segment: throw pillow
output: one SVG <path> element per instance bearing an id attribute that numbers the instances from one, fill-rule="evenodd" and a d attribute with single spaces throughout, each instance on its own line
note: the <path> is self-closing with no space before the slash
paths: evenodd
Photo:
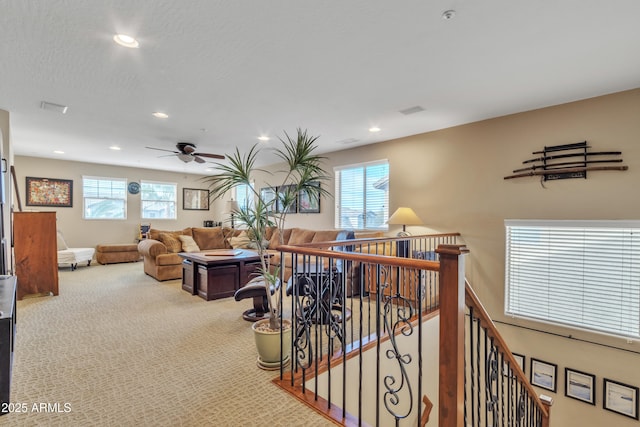
<path id="1" fill-rule="evenodd" d="M 182 251 L 187 252 L 200 252 L 200 249 L 193 238 L 194 237 L 183 235 L 178 236 L 178 238 L 181 242 L 182 246 Z"/>
<path id="2" fill-rule="evenodd" d="M 229 238 L 228 241 L 232 248 L 235 249 L 242 249 L 249 248 L 251 243 L 252 243 L 246 232 L 241 232 L 238 236 Z"/>
<path id="3" fill-rule="evenodd" d="M 176 253 L 180 252 L 182 248 L 182 244 L 179 239 L 172 234 L 168 233 L 160 233 L 159 238 L 161 242 L 165 244 L 169 253 Z"/>

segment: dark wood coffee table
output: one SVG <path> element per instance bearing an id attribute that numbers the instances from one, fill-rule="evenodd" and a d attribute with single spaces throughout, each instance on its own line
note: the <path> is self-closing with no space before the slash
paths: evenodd
<path id="1" fill-rule="evenodd" d="M 245 250 L 229 250 L 225 252 L 213 250 L 196 253 L 178 253 L 183 259 L 182 288 L 194 295 L 198 295 L 206 301 L 233 296 L 236 290 L 243 286 L 252 278 L 252 274 L 257 272 L 261 265 L 259 256 L 255 251 Z"/>

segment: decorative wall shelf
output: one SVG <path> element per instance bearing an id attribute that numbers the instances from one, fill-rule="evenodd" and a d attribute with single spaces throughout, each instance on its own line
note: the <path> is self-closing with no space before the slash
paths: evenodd
<path id="1" fill-rule="evenodd" d="M 540 156 L 521 162 L 527 167 L 513 170 L 513 174 L 504 177 L 505 180 L 524 177 L 541 176 L 541 182 L 553 180 L 577 178 L 587 179 L 587 171 L 626 171 L 628 166 L 619 164 L 624 161 L 619 157 L 622 153 L 618 151 L 590 151 L 586 141 L 576 143 L 552 146 L 545 146 L 543 150 L 533 152 L 532 154 Z"/>

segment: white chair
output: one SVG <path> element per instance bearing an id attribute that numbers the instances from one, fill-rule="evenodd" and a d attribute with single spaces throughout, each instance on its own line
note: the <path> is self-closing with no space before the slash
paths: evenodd
<path id="1" fill-rule="evenodd" d="M 72 272 L 76 269 L 78 263 L 86 261 L 89 267 L 95 252 L 95 248 L 69 248 L 60 230 L 57 231 L 58 266 L 65 265 L 70 265 Z"/>

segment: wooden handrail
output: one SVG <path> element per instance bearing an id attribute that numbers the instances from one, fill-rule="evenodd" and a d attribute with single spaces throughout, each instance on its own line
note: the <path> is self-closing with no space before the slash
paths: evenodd
<path id="1" fill-rule="evenodd" d="M 403 237 L 388 237 L 360 238 L 343 240 L 339 240 L 320 242 L 301 243 L 289 246 L 304 247 L 313 247 L 322 248 L 340 246 L 348 246 L 362 244 L 369 245 L 391 241 L 413 240 L 438 238 L 453 237 L 460 237 L 461 233 L 442 233 L 436 234 L 414 235 Z"/>
<path id="2" fill-rule="evenodd" d="M 544 419 L 549 417 L 548 406 L 541 401 L 536 392 L 517 362 L 500 334 L 491 318 L 467 280 L 465 280 L 465 299 L 466 305 L 474 308 L 474 315 L 478 317 L 480 323 L 486 330 L 487 335 L 494 340 L 494 344 L 498 351 L 503 354 L 503 357 L 510 365 L 514 375 L 518 378 L 534 401 L 536 405 L 542 413 Z"/>
<path id="3" fill-rule="evenodd" d="M 422 269 L 432 271 L 439 271 L 440 262 L 435 261 L 430 261 L 413 258 L 402 258 L 393 256 L 341 251 L 337 257 L 337 252 L 323 249 L 316 249 L 313 247 L 282 245 L 278 247 L 278 251 L 303 255 L 314 256 L 361 262 L 365 263 L 378 264 L 397 267 L 407 268 Z M 341 245 L 345 245 L 344 241 L 340 241 Z"/>

